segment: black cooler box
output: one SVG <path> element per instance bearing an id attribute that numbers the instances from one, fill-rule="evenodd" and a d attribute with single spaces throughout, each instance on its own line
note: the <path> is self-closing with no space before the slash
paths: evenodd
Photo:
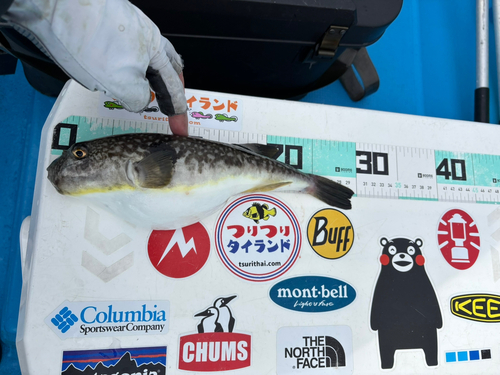
<path id="1" fill-rule="evenodd" d="M 358 100 L 378 89 L 378 77 L 364 48 L 377 41 L 401 10 L 403 0 L 252 0 L 218 1 L 196 0 L 168 1 L 143 0 L 133 2 L 139 7 L 154 21 L 184 59 L 186 86 L 192 88 L 276 98 L 293 98 L 324 86 L 343 76 L 341 80 L 353 100 Z M 353 69 L 347 70 L 353 64 L 357 68 L 358 78 Z"/>
<path id="2" fill-rule="evenodd" d="M 133 2 L 151 18 L 184 58 L 186 86 L 191 88 L 277 98 L 297 98 L 311 91 L 326 85 L 339 78 L 353 100 L 357 100 L 377 90 L 380 81 L 364 47 L 376 42 L 399 13 L 402 5 L 402 0 L 218 0 L 183 0 L 177 1 L 143 0 Z M 21 60 L 28 80 L 36 89 L 47 95 L 56 96 L 68 77 L 27 39 L 18 33 L 7 24 L 0 22 L 0 47 Z"/>

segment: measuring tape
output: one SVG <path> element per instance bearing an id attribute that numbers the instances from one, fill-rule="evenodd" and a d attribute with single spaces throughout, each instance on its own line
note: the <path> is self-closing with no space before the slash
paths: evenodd
<path id="1" fill-rule="evenodd" d="M 470 202 L 496 204 L 500 204 L 500 155 L 490 155 L 445 151 L 422 148 L 325 140 L 309 139 L 194 127 L 189 127 L 189 135 L 227 143 L 258 143 L 275 145 L 279 149 L 278 160 L 294 167 L 303 172 L 326 176 L 352 189 L 358 197 L 365 197 L 442 201 Z M 58 155 L 72 143 L 118 134 L 146 132 L 171 134 L 168 124 L 156 123 L 146 123 L 114 119 L 91 118 L 78 116 L 71 116 L 55 127 L 52 148 L 52 153 Z"/>

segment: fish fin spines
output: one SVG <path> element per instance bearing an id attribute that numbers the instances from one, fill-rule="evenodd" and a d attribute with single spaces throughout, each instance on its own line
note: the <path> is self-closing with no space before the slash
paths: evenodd
<path id="1" fill-rule="evenodd" d="M 241 149 L 241 148 L 250 151 L 259 155 L 267 157 L 272 159 L 276 159 L 279 153 L 279 148 L 273 145 L 262 144 L 254 143 L 248 143 L 244 144 L 236 144 L 232 145 L 236 148 Z"/>
<path id="2" fill-rule="evenodd" d="M 311 187 L 307 192 L 327 204 L 336 207 L 344 209 L 351 209 L 351 204 L 350 199 L 354 193 L 352 190 L 338 183 L 321 176 L 310 174 L 313 183 Z"/>

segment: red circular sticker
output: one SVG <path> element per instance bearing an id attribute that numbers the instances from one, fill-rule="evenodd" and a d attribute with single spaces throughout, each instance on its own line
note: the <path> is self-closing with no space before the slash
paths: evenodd
<path id="1" fill-rule="evenodd" d="M 148 241 L 148 252 L 149 258 L 153 266 L 161 273 L 166 276 L 173 278 L 183 278 L 188 277 L 194 274 L 202 268 L 208 259 L 210 251 L 210 238 L 202 223 L 197 223 L 180 229 L 172 230 L 153 230 Z"/>
<path id="2" fill-rule="evenodd" d="M 473 219 L 464 210 L 454 209 L 445 213 L 440 220 L 438 227 L 438 242 L 441 253 L 447 262 L 453 267 L 460 270 L 464 270 L 470 268 L 476 261 L 478 257 L 480 249 L 480 239 L 478 229 Z"/>

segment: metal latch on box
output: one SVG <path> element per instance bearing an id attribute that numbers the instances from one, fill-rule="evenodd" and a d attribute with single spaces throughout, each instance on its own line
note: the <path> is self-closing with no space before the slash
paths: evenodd
<path id="1" fill-rule="evenodd" d="M 334 26 L 330 26 L 317 46 L 316 51 L 317 55 L 321 57 L 334 57 L 339 46 L 341 40 L 344 35 L 348 29 L 347 27 Z"/>

